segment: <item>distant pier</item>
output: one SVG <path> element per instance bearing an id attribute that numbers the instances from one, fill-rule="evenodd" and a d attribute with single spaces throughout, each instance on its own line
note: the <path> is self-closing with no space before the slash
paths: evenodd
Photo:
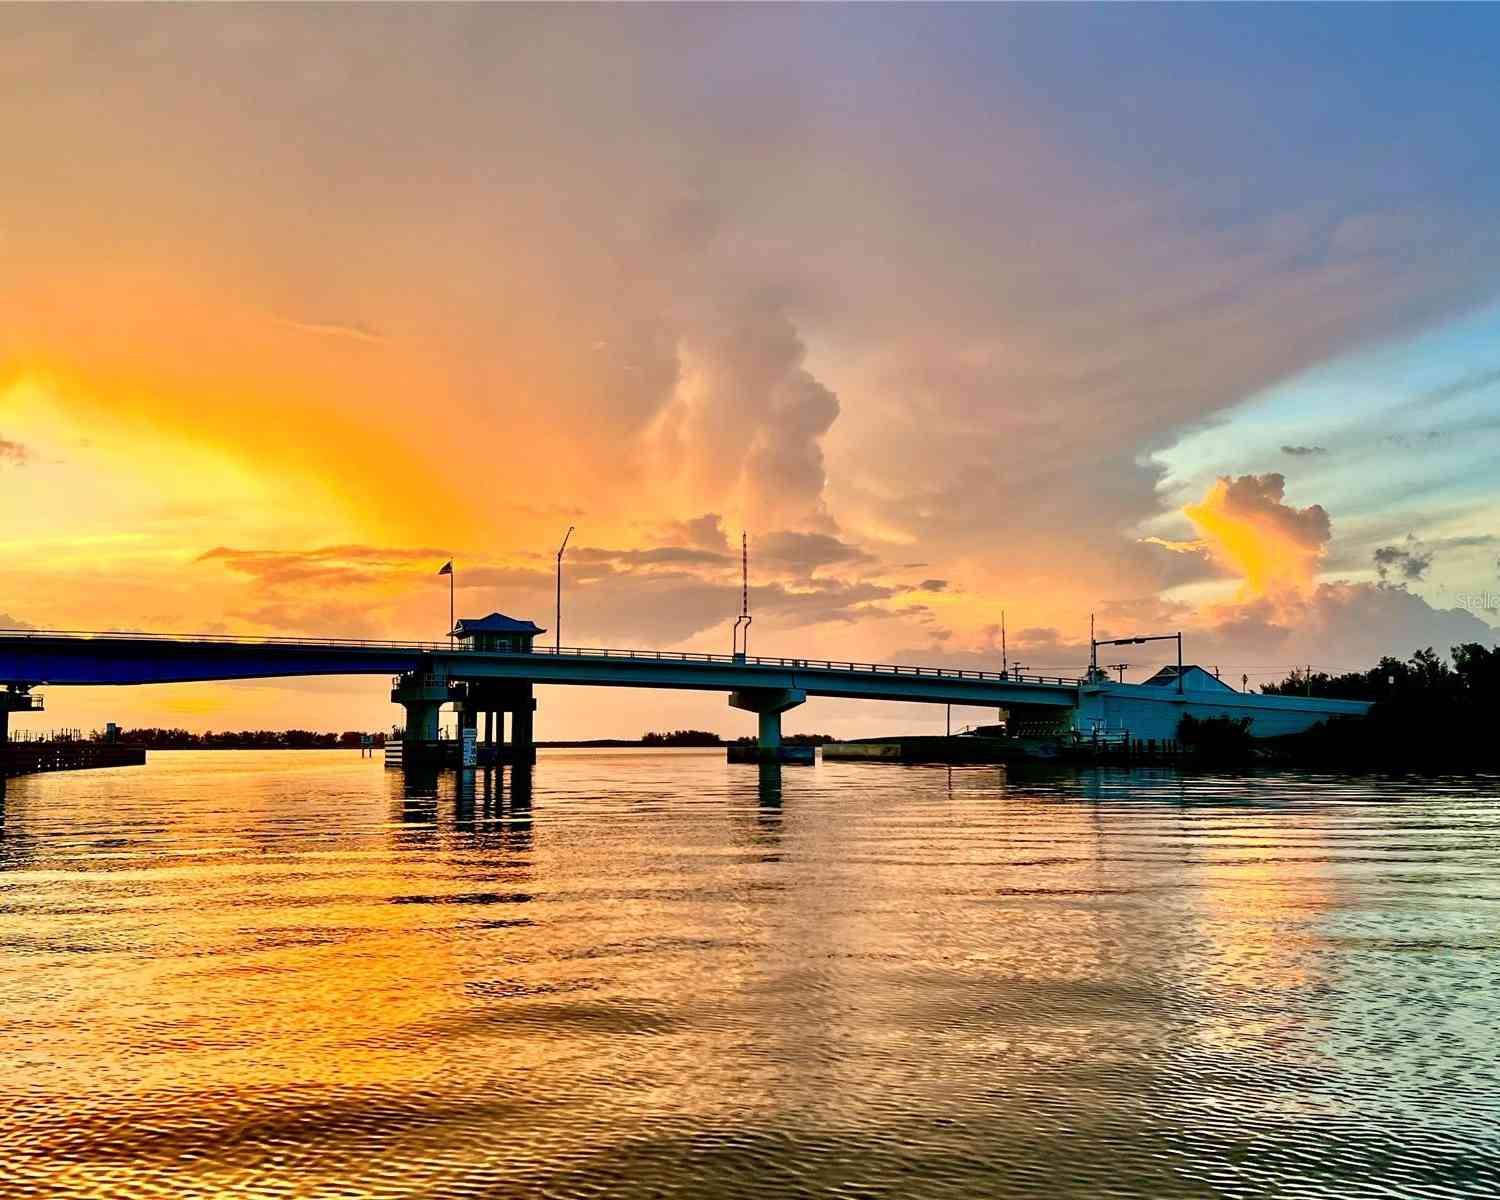
<path id="1" fill-rule="evenodd" d="M 124 766 L 145 765 L 147 752 L 144 747 L 107 742 L 75 739 L 48 739 L 44 740 L 6 742 L 0 745 L 0 777 L 45 772 Z"/>

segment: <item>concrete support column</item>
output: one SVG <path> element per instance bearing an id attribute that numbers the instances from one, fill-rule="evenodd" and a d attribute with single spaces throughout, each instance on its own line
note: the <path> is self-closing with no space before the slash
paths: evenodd
<path id="1" fill-rule="evenodd" d="M 512 744 L 518 757 L 524 752 L 531 749 L 534 744 L 534 717 L 535 701 L 532 700 L 512 711 Z"/>
<path id="2" fill-rule="evenodd" d="M 420 700 L 402 701 L 406 714 L 405 734 L 407 741 L 437 741 L 439 734 L 439 717 L 441 706 L 439 702 Z"/>
<path id="3" fill-rule="evenodd" d="M 7 744 L 10 735 L 9 724 L 11 712 L 38 712 L 42 710 L 41 699 L 31 693 L 29 685 L 19 685 L 13 684 L 4 686 L 0 691 L 0 745 Z"/>
<path id="4" fill-rule="evenodd" d="M 761 761 L 779 761 L 782 753 L 781 736 L 781 714 L 805 701 L 805 692 L 800 689 L 744 689 L 731 693 L 728 700 L 730 706 L 758 714 L 759 722 L 757 751 Z"/>
<path id="5" fill-rule="evenodd" d="M 391 692 L 392 701 L 403 706 L 406 712 L 405 738 L 409 742 L 437 742 L 439 735 L 439 719 L 441 707 L 449 698 L 447 679 L 431 674 L 412 672 L 400 676 Z"/>

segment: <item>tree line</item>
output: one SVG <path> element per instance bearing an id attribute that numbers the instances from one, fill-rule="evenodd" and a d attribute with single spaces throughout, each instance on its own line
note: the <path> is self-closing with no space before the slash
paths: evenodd
<path id="1" fill-rule="evenodd" d="M 719 734 L 703 730 L 687 729 L 667 732 L 649 731 L 642 736 L 640 745 L 665 747 L 718 746 L 727 744 Z M 792 734 L 782 737 L 783 745 L 822 745 L 836 740 L 833 736 L 825 734 Z M 734 739 L 735 744 L 754 743 L 757 738 L 747 736 Z"/>
<path id="2" fill-rule="evenodd" d="M 1444 767 L 1500 765 L 1500 745 L 1493 736 L 1495 714 L 1500 711 L 1500 649 L 1470 642 L 1451 647 L 1451 659 L 1445 659 L 1428 646 L 1403 660 L 1388 655 L 1368 670 L 1336 674 L 1293 670 L 1282 682 L 1263 686 L 1262 693 L 1286 696 L 1308 696 L 1372 702 L 1367 719 L 1334 719 L 1305 733 L 1278 740 L 1284 749 L 1301 759 L 1347 765 Z"/>
<path id="3" fill-rule="evenodd" d="M 116 741 L 149 749 L 311 749 L 358 748 L 366 737 L 376 746 L 384 746 L 386 734 L 351 731 L 331 733 L 295 729 L 285 730 L 258 730 L 191 732 L 183 729 L 148 727 L 119 730 Z M 105 735 L 97 732 L 94 737 L 101 741 Z"/>

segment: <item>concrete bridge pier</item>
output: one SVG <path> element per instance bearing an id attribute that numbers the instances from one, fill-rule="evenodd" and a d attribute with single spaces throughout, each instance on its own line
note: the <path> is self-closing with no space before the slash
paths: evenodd
<path id="1" fill-rule="evenodd" d="M 531 695 L 531 689 L 529 684 L 526 688 L 526 695 L 511 712 L 511 732 L 512 762 L 518 765 L 529 765 L 535 762 L 536 752 L 534 733 L 534 716 L 537 702 Z"/>
<path id="2" fill-rule="evenodd" d="M 31 695 L 30 685 L 20 684 L 13 684 L 0 691 L 0 747 L 9 741 L 9 720 L 11 712 L 30 712 L 43 711 L 42 697 Z"/>
<path id="3" fill-rule="evenodd" d="M 743 689 L 730 693 L 728 700 L 730 706 L 757 714 L 759 719 L 757 746 L 757 758 L 763 762 L 779 762 L 782 756 L 781 729 L 781 714 L 803 703 L 807 697 L 803 689 Z"/>
<path id="4" fill-rule="evenodd" d="M 405 739 L 407 751 L 416 743 L 436 743 L 439 737 L 439 716 L 441 707 L 449 698 L 448 682 L 444 678 L 412 672 L 401 675 L 391 693 L 392 701 L 403 706 L 406 712 Z"/>
<path id="5" fill-rule="evenodd" d="M 535 757 L 533 718 L 536 705 L 531 683 L 472 681 L 467 684 L 466 705 L 472 709 L 476 719 L 479 713 L 485 713 L 484 740 L 480 758 L 482 764 L 494 765 L 503 762 L 515 764 L 531 764 Z M 511 740 L 506 744 L 507 713 L 510 718 Z"/>

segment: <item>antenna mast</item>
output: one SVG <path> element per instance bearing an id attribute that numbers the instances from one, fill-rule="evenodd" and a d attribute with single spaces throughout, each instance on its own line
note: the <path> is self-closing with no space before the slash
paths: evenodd
<path id="1" fill-rule="evenodd" d="M 742 604 L 741 611 L 735 621 L 733 635 L 733 656 L 741 658 L 748 652 L 748 628 L 752 621 L 749 611 L 748 600 L 748 541 L 746 532 L 742 530 Z"/>
<path id="2" fill-rule="evenodd" d="M 1006 618 L 1004 609 L 1002 609 L 1001 631 L 1002 639 L 1002 673 L 1008 675 L 1008 658 L 1006 644 Z"/>

